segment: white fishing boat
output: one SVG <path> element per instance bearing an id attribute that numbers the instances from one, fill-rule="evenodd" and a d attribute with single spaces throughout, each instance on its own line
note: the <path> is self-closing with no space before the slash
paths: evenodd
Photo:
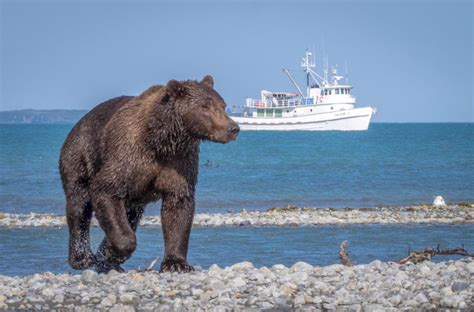
<path id="1" fill-rule="evenodd" d="M 355 108 L 356 99 L 351 91 L 353 87 L 348 84 L 346 74 L 346 81 L 343 85 L 339 82 L 345 77 L 337 74 L 337 68 L 332 68 L 330 77 L 328 80 L 328 65 L 324 64 L 324 72 L 322 76 L 313 70 L 315 63 L 314 56 L 307 50 L 301 64 L 306 75 L 306 91 L 304 95 L 302 90 L 288 69 L 283 69 L 296 88 L 298 92 L 275 92 L 262 90 L 260 99 L 247 98 L 245 105 L 241 108 L 239 116 L 231 116 L 243 130 L 323 130 L 363 131 L 368 129 L 372 117 L 376 110 L 372 107 Z"/>

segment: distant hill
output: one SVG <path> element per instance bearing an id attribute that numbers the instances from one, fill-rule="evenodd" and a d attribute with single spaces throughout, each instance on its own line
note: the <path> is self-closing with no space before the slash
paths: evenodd
<path id="1" fill-rule="evenodd" d="M 62 124 L 73 123 L 77 122 L 80 118 L 88 112 L 87 110 L 45 110 L 25 109 L 27 110 L 0 111 L 0 123 L 5 124 L 12 124 L 16 123 L 25 124 Z"/>

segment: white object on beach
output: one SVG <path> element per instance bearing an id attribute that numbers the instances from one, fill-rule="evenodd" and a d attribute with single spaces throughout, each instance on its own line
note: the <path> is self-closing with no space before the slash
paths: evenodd
<path id="1" fill-rule="evenodd" d="M 436 196 L 433 202 L 433 205 L 437 207 L 445 207 L 446 205 L 446 204 L 442 196 Z"/>

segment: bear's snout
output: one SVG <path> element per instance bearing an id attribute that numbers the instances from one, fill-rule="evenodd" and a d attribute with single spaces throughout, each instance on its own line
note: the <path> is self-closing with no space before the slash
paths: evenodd
<path id="1" fill-rule="evenodd" d="M 236 139 L 240 131 L 240 128 L 237 123 L 227 116 L 226 115 L 226 120 L 223 120 L 223 121 L 220 125 L 216 125 L 216 129 L 213 133 L 209 135 L 209 139 L 215 142 L 222 143 L 227 143 L 231 141 Z M 218 129 L 217 126 L 219 127 Z"/>
<path id="2" fill-rule="evenodd" d="M 229 135 L 231 135 L 233 140 L 235 140 L 238 135 L 240 131 L 240 128 L 237 123 L 236 123 L 232 120 L 230 120 L 229 123 L 228 127 L 228 131 Z"/>

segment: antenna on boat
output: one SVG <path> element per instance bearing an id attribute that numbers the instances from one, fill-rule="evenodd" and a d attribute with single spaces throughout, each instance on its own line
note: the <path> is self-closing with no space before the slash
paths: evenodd
<path id="1" fill-rule="evenodd" d="M 324 70 L 324 78 L 327 84 L 328 84 L 328 77 L 329 69 L 328 62 L 328 58 L 326 55 L 326 58 Z"/>
<path id="2" fill-rule="evenodd" d="M 345 60 L 345 74 L 346 86 L 348 83 L 348 73 L 347 64 L 347 60 Z"/>
<path id="3" fill-rule="evenodd" d="M 323 65 L 324 79 L 323 84 L 327 84 L 328 80 L 328 60 L 326 54 L 325 48 L 324 37 L 321 38 L 322 43 L 323 53 Z"/>

